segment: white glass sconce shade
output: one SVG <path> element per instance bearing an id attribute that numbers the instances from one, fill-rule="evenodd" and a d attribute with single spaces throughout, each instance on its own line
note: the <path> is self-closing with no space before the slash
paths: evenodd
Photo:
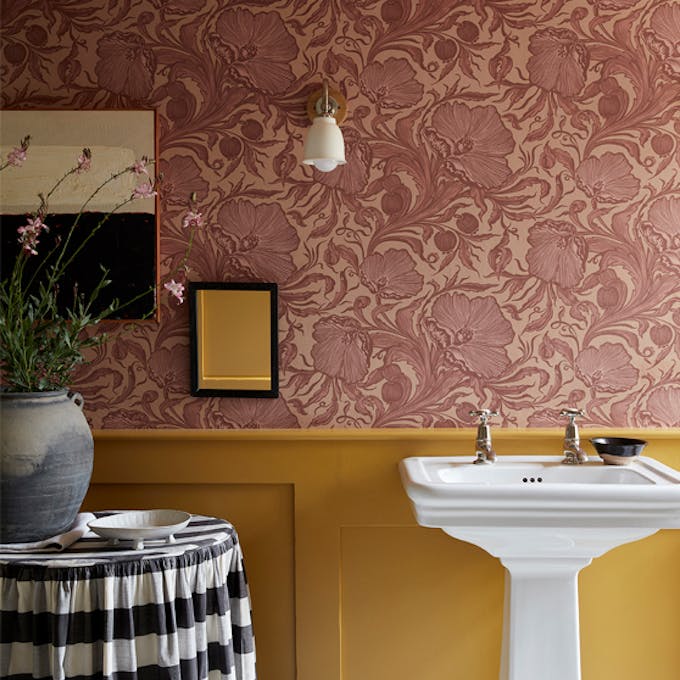
<path id="1" fill-rule="evenodd" d="M 312 125 L 308 131 L 304 146 L 304 154 L 303 163 L 314 166 L 318 171 L 328 172 L 346 163 L 343 135 L 334 117 L 329 114 L 314 117 Z"/>

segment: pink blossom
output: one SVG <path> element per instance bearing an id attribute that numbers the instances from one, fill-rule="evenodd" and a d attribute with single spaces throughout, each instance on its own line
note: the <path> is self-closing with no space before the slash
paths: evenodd
<path id="1" fill-rule="evenodd" d="M 83 149 L 83 151 L 78 158 L 78 164 L 76 170 L 79 174 L 83 172 L 89 171 L 91 167 L 91 154 L 89 149 Z"/>
<path id="2" fill-rule="evenodd" d="M 360 326 L 357 320 L 334 315 L 319 321 L 315 324 L 312 336 L 315 342 L 311 352 L 315 367 L 322 372 L 332 377 L 336 377 L 349 383 L 358 383 L 367 375 L 372 346 L 368 335 Z"/>
<path id="3" fill-rule="evenodd" d="M 38 255 L 36 248 L 39 242 L 38 238 L 42 231 L 49 231 L 48 227 L 42 220 L 39 215 L 34 218 L 27 218 L 27 225 L 18 228 L 16 232 L 20 235 L 18 241 L 22 246 L 23 250 L 30 255 Z"/>
<path id="4" fill-rule="evenodd" d="M 188 227 L 192 228 L 199 228 L 203 226 L 204 222 L 202 214 L 200 212 L 190 211 L 184 216 L 182 225 L 184 229 Z"/>
<path id="5" fill-rule="evenodd" d="M 146 182 L 139 185 L 133 190 L 132 199 L 149 198 L 155 196 L 157 193 L 150 182 Z"/>
<path id="6" fill-rule="evenodd" d="M 581 163 L 576 173 L 576 183 L 583 192 L 595 201 L 610 203 L 615 203 L 628 201 L 635 197 L 640 187 L 640 182 L 632 173 L 633 168 L 622 153 L 605 152 L 600 158 L 592 156 Z"/>
<path id="7" fill-rule="evenodd" d="M 527 256 L 528 267 L 531 274 L 549 283 L 554 283 L 565 288 L 572 288 L 580 282 L 584 272 L 586 257 L 586 244 L 583 238 L 578 236 L 573 225 L 567 222 L 547 220 L 536 224 L 529 229 L 528 241 L 530 246 Z"/>
<path id="8" fill-rule="evenodd" d="M 609 393 L 618 393 L 631 389 L 637 383 L 638 371 L 631 363 L 631 358 L 623 345 L 606 342 L 598 348 L 590 347 L 583 350 L 576 359 L 575 365 L 576 373 L 586 386 L 598 391 Z"/>
<path id="9" fill-rule="evenodd" d="M 8 164 L 17 167 L 21 166 L 27 158 L 27 153 L 25 148 L 19 147 L 15 147 L 7 154 L 7 160 Z"/>
<path id="10" fill-rule="evenodd" d="M 361 265 L 361 280 L 369 289 L 373 293 L 380 298 L 402 298 L 415 295 L 421 290 L 424 278 L 415 270 L 415 262 L 406 250 L 388 249 L 384 254 L 376 253 L 366 258 Z"/>
<path id="11" fill-rule="evenodd" d="M 137 175 L 145 174 L 149 175 L 147 167 L 147 157 L 143 157 L 138 160 L 132 165 L 131 170 Z"/>
<path id="12" fill-rule="evenodd" d="M 164 288 L 172 295 L 177 299 L 179 304 L 182 304 L 184 301 L 184 296 L 183 298 L 185 288 L 183 284 L 172 279 L 164 284 Z"/>
<path id="13" fill-rule="evenodd" d="M 425 135 L 435 154 L 452 175 L 462 174 L 471 182 L 488 189 L 501 186 L 511 174 L 507 158 L 515 146 L 512 134 L 504 125 L 497 110 L 491 106 L 479 106 L 471 107 L 461 103 L 445 103 L 438 107 L 432 118 L 432 126 L 426 129 Z"/>
<path id="14" fill-rule="evenodd" d="M 509 368 L 510 362 L 506 348 L 514 340 L 514 332 L 510 323 L 504 316 L 496 300 L 491 297 L 475 298 L 471 299 L 462 294 L 444 294 L 436 300 L 432 308 L 432 315 L 426 319 L 425 325 L 436 347 L 443 352 L 446 363 L 462 365 L 467 371 L 489 378 L 500 376 Z"/>
<path id="15" fill-rule="evenodd" d="M 556 92 L 567 97 L 573 97 L 581 91 L 585 83 L 587 70 L 589 62 L 589 55 L 585 45 L 574 32 L 568 29 L 551 27 L 539 31 L 530 37 L 529 50 L 532 55 L 527 64 L 529 79 L 533 84 L 547 90 Z"/>

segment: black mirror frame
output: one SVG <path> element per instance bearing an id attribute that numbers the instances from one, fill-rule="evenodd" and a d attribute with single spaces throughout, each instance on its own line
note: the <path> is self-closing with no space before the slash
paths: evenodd
<path id="1" fill-rule="evenodd" d="M 190 357 L 191 391 L 192 396 L 211 397 L 268 398 L 277 398 L 279 394 L 278 363 L 278 286 L 274 283 L 232 282 L 188 282 L 190 324 Z M 200 290 L 229 290 L 252 291 L 268 291 L 270 296 L 270 365 L 271 387 L 266 390 L 229 389 L 201 388 L 200 383 L 198 353 L 198 340 L 197 295 Z"/>

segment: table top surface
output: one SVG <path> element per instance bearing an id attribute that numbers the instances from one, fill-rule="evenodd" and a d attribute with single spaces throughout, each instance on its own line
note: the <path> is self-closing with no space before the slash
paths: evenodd
<path id="1" fill-rule="evenodd" d="M 34 577 L 50 578 L 50 570 L 86 568 L 90 571 L 98 566 L 106 567 L 106 575 L 110 575 L 110 568 L 117 565 L 120 569 L 133 564 L 140 565 L 146 572 L 169 567 L 180 558 L 198 560 L 211 558 L 238 544 L 238 537 L 233 525 L 222 519 L 193 514 L 188 525 L 174 534 L 175 542 L 168 542 L 164 539 L 145 539 L 143 548 L 134 550 L 132 541 L 122 541 L 115 545 L 107 538 L 103 538 L 91 532 L 64 550 L 55 550 L 14 553 L 0 553 L 0 575 L 11 576 L 19 566 L 23 569 L 35 567 Z M 94 513 L 96 517 L 103 517 L 120 511 L 105 511 Z"/>

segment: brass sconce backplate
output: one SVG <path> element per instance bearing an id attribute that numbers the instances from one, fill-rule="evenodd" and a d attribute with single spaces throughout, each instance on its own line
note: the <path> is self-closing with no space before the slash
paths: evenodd
<path id="1" fill-rule="evenodd" d="M 333 115 L 338 125 L 342 123 L 347 114 L 347 103 L 346 99 L 339 91 L 329 88 L 328 93 L 329 101 L 334 111 Z M 308 116 L 312 121 L 317 117 L 323 114 L 323 89 L 319 88 L 310 94 L 307 101 L 307 112 Z"/>

